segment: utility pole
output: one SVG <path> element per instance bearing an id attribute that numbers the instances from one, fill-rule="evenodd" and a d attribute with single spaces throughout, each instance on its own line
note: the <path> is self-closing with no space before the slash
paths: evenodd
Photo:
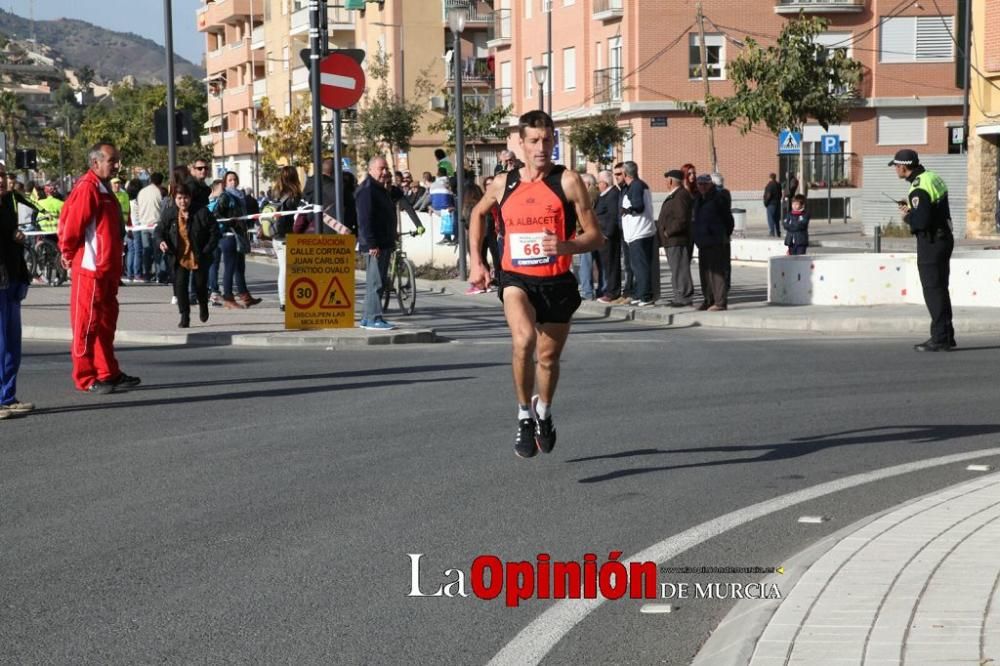
<path id="1" fill-rule="evenodd" d="M 321 54 L 320 38 L 321 26 L 321 13 L 319 0 L 310 0 L 309 10 L 310 20 L 310 85 L 312 93 L 313 169 L 313 181 L 314 203 L 318 208 L 314 215 L 317 233 L 322 235 L 324 226 L 323 213 L 322 160 L 322 115 L 319 97 L 321 82 L 320 64 Z M 323 0 L 324 6 L 327 0 Z"/>
<path id="2" fill-rule="evenodd" d="M 551 119 L 553 113 L 552 102 L 554 87 L 554 67 L 552 51 L 552 20 L 553 4 L 555 0 L 548 0 L 547 25 L 547 41 L 548 71 L 549 91 L 547 112 Z"/>
<path id="3" fill-rule="evenodd" d="M 708 77 L 707 62 L 707 49 L 705 40 L 703 8 L 701 1 L 697 5 L 697 14 L 696 19 L 698 24 L 699 34 L 699 46 L 701 73 L 703 82 L 705 98 L 707 100 L 710 94 L 710 86 Z M 713 173 L 718 173 L 718 165 L 713 123 L 709 122 L 707 126 L 709 138 L 710 161 Z"/>
<path id="4" fill-rule="evenodd" d="M 167 127 L 168 173 L 172 174 L 176 164 L 176 139 L 175 112 L 175 96 L 173 50 L 172 23 L 172 7 L 171 0 L 164 0 L 164 24 L 167 80 L 166 85 Z M 67 121 L 67 135 L 68 133 L 68 119 Z"/>

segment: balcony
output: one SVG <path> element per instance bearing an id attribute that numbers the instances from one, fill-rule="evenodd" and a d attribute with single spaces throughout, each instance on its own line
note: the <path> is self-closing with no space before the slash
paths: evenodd
<path id="1" fill-rule="evenodd" d="M 210 93 L 207 100 L 207 109 L 210 117 L 221 115 L 222 111 L 228 113 L 253 107 L 252 94 L 253 90 L 252 86 L 243 85 L 238 87 L 224 89 L 223 95 L 220 103 L 220 98 Z"/>
<path id="2" fill-rule="evenodd" d="M 197 23 L 199 31 L 204 31 L 213 26 L 217 26 L 226 23 L 236 23 L 241 22 L 251 15 L 263 19 L 263 3 L 250 0 L 216 0 L 202 6 L 197 11 Z"/>
<path id="3" fill-rule="evenodd" d="M 618 67 L 595 70 L 594 74 L 594 83 L 593 100 L 598 104 L 619 105 L 622 100 L 622 90 L 623 68 Z"/>
<path id="4" fill-rule="evenodd" d="M 463 85 L 480 86 L 486 85 L 491 86 L 493 82 L 494 78 L 493 72 L 489 70 L 487 58 L 467 58 L 462 60 L 462 79 Z M 454 81 L 454 68 L 446 64 L 446 79 L 449 83 Z"/>
<path id="5" fill-rule="evenodd" d="M 310 26 L 310 12 L 307 7 L 291 13 L 289 36 L 293 36 L 309 32 L 308 31 Z"/>
<path id="6" fill-rule="evenodd" d="M 463 7 L 468 9 L 468 17 L 466 21 L 466 27 L 487 27 L 493 20 L 494 11 L 484 2 L 473 0 L 442 0 L 442 20 L 447 26 L 447 13 L 449 8 L 456 7 Z"/>
<path id="7" fill-rule="evenodd" d="M 348 10 L 342 7 L 336 7 L 330 6 L 327 11 L 328 27 L 328 32 L 331 33 L 338 31 L 346 31 L 353 32 L 355 28 L 355 18 L 357 12 Z"/>
<path id="8" fill-rule="evenodd" d="M 251 60 L 251 52 L 249 38 L 226 45 L 215 51 L 211 52 L 206 60 L 206 70 L 208 74 L 213 74 L 217 72 L 240 67 L 244 65 Z"/>
<path id="9" fill-rule="evenodd" d="M 623 0 L 594 0 L 593 9 L 593 16 L 594 20 L 599 20 L 604 22 L 619 19 L 623 16 Z"/>
<path id="10" fill-rule="evenodd" d="M 304 66 L 299 66 L 291 71 L 292 78 L 291 89 L 294 91 L 299 91 L 308 90 L 309 86 L 309 70 Z"/>
<path id="11" fill-rule="evenodd" d="M 513 98 L 512 89 L 508 87 L 504 88 L 497 88 L 493 91 L 494 95 L 494 104 L 498 107 L 511 107 L 513 103 Z"/>
<path id="12" fill-rule="evenodd" d="M 807 13 L 858 13 L 863 11 L 865 6 L 865 0 L 777 0 L 774 10 L 776 14 L 796 14 L 800 11 Z"/>
<path id="13" fill-rule="evenodd" d="M 263 24 L 260 25 L 254 26 L 252 36 L 250 47 L 253 50 L 265 49 L 266 32 Z"/>
<path id="14" fill-rule="evenodd" d="M 267 91 L 266 78 L 262 78 L 254 81 L 252 85 L 252 97 L 254 102 L 255 102 L 267 96 Z"/>
<path id="15" fill-rule="evenodd" d="M 510 9 L 498 9 L 493 12 L 493 26 L 494 24 L 493 36 L 487 43 L 487 48 L 495 48 L 508 47 L 511 43 L 511 25 L 512 21 Z"/>

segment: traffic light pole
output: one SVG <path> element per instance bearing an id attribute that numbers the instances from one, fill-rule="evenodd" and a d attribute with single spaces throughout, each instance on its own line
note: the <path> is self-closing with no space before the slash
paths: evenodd
<path id="1" fill-rule="evenodd" d="M 174 77 L 172 24 L 172 0 L 164 0 L 164 25 L 166 60 L 166 79 L 167 131 L 168 173 L 172 174 L 176 164 L 176 133 L 175 120 Z"/>

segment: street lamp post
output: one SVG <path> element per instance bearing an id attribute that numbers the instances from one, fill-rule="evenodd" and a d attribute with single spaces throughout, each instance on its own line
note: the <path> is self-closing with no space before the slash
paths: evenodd
<path id="1" fill-rule="evenodd" d="M 540 64 L 535 66 L 532 68 L 535 80 L 539 88 L 539 103 L 538 110 L 545 111 L 544 87 L 547 76 L 548 66 L 544 64 Z"/>
<path id="2" fill-rule="evenodd" d="M 258 115 L 262 104 L 258 101 L 254 103 L 253 124 L 254 142 L 255 140 L 254 153 L 254 197 L 256 197 L 260 191 L 260 168 L 259 145 Z"/>
<path id="3" fill-rule="evenodd" d="M 464 29 L 468 14 L 468 6 L 453 6 L 448 9 L 448 23 L 454 39 L 453 56 L 455 83 L 455 129 L 457 186 L 456 191 L 456 221 L 459 243 L 459 271 L 461 280 L 467 280 L 468 276 L 466 256 L 467 246 L 467 238 L 461 217 L 463 206 L 463 198 L 465 171 L 464 166 L 464 144 L 462 78 L 461 35 Z"/>
<path id="4" fill-rule="evenodd" d="M 225 125 L 224 98 L 225 81 L 222 77 L 213 79 L 210 83 L 213 89 L 213 93 L 218 99 L 220 103 L 220 158 L 224 171 L 226 166 L 225 137 Z"/>
<path id="5" fill-rule="evenodd" d="M 60 182 L 60 187 L 62 191 L 65 191 L 65 176 L 63 156 L 63 145 L 64 131 L 61 127 L 56 130 L 59 138 L 59 160 Z"/>

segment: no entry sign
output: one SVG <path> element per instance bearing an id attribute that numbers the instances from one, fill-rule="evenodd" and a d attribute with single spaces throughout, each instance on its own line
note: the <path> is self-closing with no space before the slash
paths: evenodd
<path id="1" fill-rule="evenodd" d="M 320 91 L 319 98 L 322 105 L 328 108 L 339 110 L 348 108 L 356 104 L 363 94 L 365 86 L 365 76 L 360 64 L 350 57 L 340 53 L 333 53 L 320 60 Z"/>

